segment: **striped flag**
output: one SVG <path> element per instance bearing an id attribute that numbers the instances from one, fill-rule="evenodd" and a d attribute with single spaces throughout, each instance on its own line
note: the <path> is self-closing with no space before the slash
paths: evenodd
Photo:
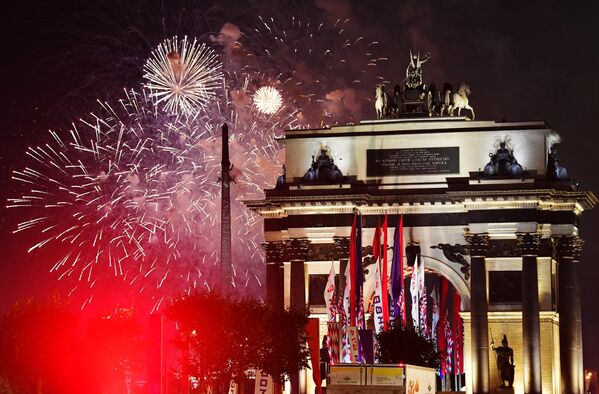
<path id="1" fill-rule="evenodd" d="M 334 301 L 335 295 L 335 271 L 333 262 L 331 262 L 331 266 L 330 271 L 324 292 L 324 297 L 328 312 L 328 321 L 332 322 L 336 320 L 336 302 Z"/>
<path id="2" fill-rule="evenodd" d="M 445 359 L 446 369 L 446 373 L 450 374 L 452 373 L 453 355 L 453 342 L 452 331 L 449 322 L 446 317 L 444 320 L 445 325 L 444 330 L 445 330 L 446 342 L 447 346 L 446 347 L 446 355 Z"/>
<path id="3" fill-rule="evenodd" d="M 347 290 L 349 285 L 349 300 L 350 304 L 349 317 L 350 325 L 355 325 L 356 317 L 356 300 L 357 302 L 356 293 L 356 287 L 355 289 L 357 271 L 356 266 L 356 230 L 357 216 L 355 213 L 354 215 L 350 237 L 350 246 L 349 273 L 350 271 L 349 278 L 346 274 L 346 288 Z"/>
<path id="4" fill-rule="evenodd" d="M 420 330 L 421 334 L 429 338 L 431 334 L 429 330 L 428 323 L 428 313 L 427 309 L 428 305 L 426 290 L 420 298 Z"/>
<path id="5" fill-rule="evenodd" d="M 438 294 L 436 287 L 434 287 L 430 295 L 431 303 L 431 312 L 432 316 L 431 329 L 431 338 L 436 341 L 437 337 L 437 332 L 439 319 L 439 315 Z"/>
<path id="6" fill-rule="evenodd" d="M 330 362 L 331 366 L 339 363 L 339 323 L 335 322 L 328 322 L 327 327 L 328 337 L 327 335 L 328 344 L 327 342 L 329 352 Z"/>

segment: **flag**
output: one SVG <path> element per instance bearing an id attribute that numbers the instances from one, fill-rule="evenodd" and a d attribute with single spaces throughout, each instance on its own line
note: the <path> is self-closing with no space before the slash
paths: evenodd
<path id="1" fill-rule="evenodd" d="M 383 308 L 382 304 L 383 296 L 381 282 L 381 277 L 378 263 L 375 268 L 375 292 L 373 301 L 374 323 L 375 327 L 375 331 L 378 335 L 385 327 L 383 312 Z"/>
<path id="2" fill-rule="evenodd" d="M 449 321 L 446 316 L 445 321 L 445 327 L 444 327 L 446 339 L 446 362 L 445 360 L 446 368 L 446 373 L 452 374 L 453 354 L 453 344 L 452 331 L 450 326 Z"/>
<path id="3" fill-rule="evenodd" d="M 428 323 L 428 310 L 427 312 L 428 304 L 426 290 L 423 295 L 420 299 L 420 332 L 427 337 L 430 338 L 431 334 L 429 330 Z"/>
<path id="4" fill-rule="evenodd" d="M 339 323 L 335 322 L 327 322 L 327 339 L 328 343 L 327 344 L 329 352 L 330 362 L 331 366 L 339 363 Z"/>
<path id="5" fill-rule="evenodd" d="M 437 331 L 439 319 L 439 315 L 438 294 L 436 287 L 434 287 L 430 295 L 431 303 L 431 313 L 432 317 L 431 328 L 431 338 L 436 341 L 437 337 Z"/>
<path id="6" fill-rule="evenodd" d="M 362 260 L 362 236 L 361 215 L 357 215 L 357 222 L 355 234 L 355 241 L 354 245 L 355 249 L 354 255 L 355 261 L 355 279 L 354 283 L 355 289 L 354 293 L 357 301 L 356 306 L 356 327 L 359 329 L 365 329 L 365 321 L 363 297 L 363 281 L 364 283 Z"/>
<path id="7" fill-rule="evenodd" d="M 393 255 L 391 271 L 391 288 L 394 312 L 395 312 L 396 319 L 400 319 L 402 325 L 405 327 L 406 318 L 405 303 L 405 296 L 403 286 L 403 216 L 400 217 L 394 233 Z"/>
<path id="8" fill-rule="evenodd" d="M 410 294 L 412 303 L 411 310 L 411 315 L 414 328 L 419 328 L 420 321 L 419 320 L 419 290 L 418 292 L 419 284 L 418 275 L 419 271 L 418 266 L 418 258 L 413 267 L 411 276 L 410 287 Z"/>
<path id="9" fill-rule="evenodd" d="M 322 388 L 321 390 L 322 380 L 320 374 L 320 355 L 319 332 L 319 318 L 308 318 L 308 322 L 306 323 L 305 330 L 310 357 L 313 381 L 314 381 L 316 388 L 316 393 L 322 394 Z"/>
<path id="10" fill-rule="evenodd" d="M 350 257 L 349 262 L 350 272 L 349 279 L 346 274 L 346 288 L 347 290 L 349 285 L 349 295 L 350 309 L 348 314 L 349 318 L 350 325 L 355 325 L 356 317 L 356 291 L 355 287 L 356 277 L 356 230 L 357 216 L 358 215 L 354 214 L 353 222 L 350 237 Z"/>
<path id="11" fill-rule="evenodd" d="M 345 362 L 352 362 L 349 341 L 349 333 L 348 329 L 351 324 L 350 321 L 350 315 L 351 307 L 350 303 L 351 293 L 351 273 L 350 264 L 347 264 L 346 269 L 344 274 L 345 278 L 345 287 L 342 302 L 342 307 L 340 308 L 341 314 L 340 319 L 342 322 L 342 360 Z"/>
<path id="12" fill-rule="evenodd" d="M 331 262 L 331 266 L 330 271 L 327 282 L 325 287 L 324 294 L 325 303 L 327 307 L 328 315 L 328 321 L 332 322 L 336 320 L 336 309 L 334 300 L 335 296 L 335 271 L 333 262 Z"/>
<path id="13" fill-rule="evenodd" d="M 441 277 L 441 289 L 439 307 L 440 312 L 441 316 L 439 323 L 438 330 L 438 338 L 437 342 L 438 346 L 438 350 L 441 355 L 441 364 L 440 368 L 441 376 L 444 376 L 447 372 L 447 364 L 446 360 L 447 348 L 447 340 L 445 327 L 447 318 L 446 303 L 447 305 L 447 296 L 449 285 L 447 279 Z"/>
<path id="14" fill-rule="evenodd" d="M 455 363 L 455 373 L 460 374 L 464 372 L 463 365 L 463 337 L 462 326 L 463 324 L 461 316 L 459 314 L 461 307 L 461 298 L 458 292 L 454 290 L 453 307 L 453 333 L 454 331 L 453 339 L 454 343 Z"/>
<path id="15" fill-rule="evenodd" d="M 424 261 L 421 256 L 417 256 L 418 266 L 418 296 L 420 309 L 419 312 L 419 322 L 420 332 L 424 335 L 429 336 L 427 321 L 427 310 L 428 304 L 426 291 L 425 278 L 425 266 Z"/>
<path id="16" fill-rule="evenodd" d="M 383 251 L 381 265 L 382 266 L 381 273 L 381 287 L 383 296 L 382 301 L 383 314 L 384 324 L 385 329 L 389 328 L 390 315 L 389 314 L 389 302 L 388 279 L 388 269 L 387 265 L 388 259 L 387 253 L 388 243 L 388 218 L 386 213 L 385 218 L 382 226 L 383 238 Z"/>

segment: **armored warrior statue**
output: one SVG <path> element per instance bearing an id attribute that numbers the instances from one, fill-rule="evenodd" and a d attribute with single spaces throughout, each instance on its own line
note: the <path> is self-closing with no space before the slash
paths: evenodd
<path id="1" fill-rule="evenodd" d="M 311 166 L 304 175 L 303 179 L 305 182 L 326 181 L 339 181 L 344 177 L 338 167 L 334 164 L 334 160 L 328 156 L 326 148 L 322 148 L 319 156 L 315 160 L 313 155 Z"/>
<path id="2" fill-rule="evenodd" d="M 520 176 L 523 172 L 523 168 L 517 161 L 513 155 L 513 152 L 506 147 L 506 143 L 502 141 L 495 154 L 490 153 L 489 155 L 491 159 L 484 169 L 484 175 L 489 176 Z"/>
<path id="3" fill-rule="evenodd" d="M 547 177 L 551 180 L 568 180 L 568 174 L 567 169 L 560 164 L 557 149 L 554 145 L 552 145 L 549 152 L 548 156 L 547 167 Z"/>
<path id="4" fill-rule="evenodd" d="M 418 51 L 414 55 L 410 49 L 410 62 L 406 70 L 406 75 L 405 84 L 407 88 L 412 89 L 417 89 L 422 86 L 423 82 L 422 75 L 422 65 L 431 58 L 430 52 L 426 54 L 424 59 L 420 59 L 420 52 Z"/>
<path id="5" fill-rule="evenodd" d="M 503 335 L 502 346 L 496 347 L 494 345 L 494 340 L 490 343 L 492 350 L 496 352 L 497 367 L 500 375 L 500 380 L 501 382 L 500 387 L 506 387 L 506 383 L 507 381 L 508 387 L 512 387 L 514 379 L 514 369 L 515 371 L 513 349 L 508 346 L 508 341 L 506 335 Z"/>

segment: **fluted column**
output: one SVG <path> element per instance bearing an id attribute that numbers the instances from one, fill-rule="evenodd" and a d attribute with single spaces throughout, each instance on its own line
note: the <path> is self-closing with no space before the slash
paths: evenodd
<path id="1" fill-rule="evenodd" d="M 517 246 L 522 258 L 522 324 L 523 346 L 523 358 L 524 392 L 527 394 L 531 393 L 540 394 L 542 389 L 541 368 L 540 332 L 539 309 L 538 279 L 537 266 L 537 257 L 540 245 L 541 235 L 533 233 L 517 233 Z"/>
<path id="2" fill-rule="evenodd" d="M 284 287 L 282 272 L 282 263 L 283 259 L 284 245 L 282 241 L 274 241 L 261 244 L 265 251 L 266 263 L 266 302 L 278 309 L 283 309 L 284 303 L 283 299 L 284 295 L 283 291 Z"/>
<path id="3" fill-rule="evenodd" d="M 553 236 L 552 240 L 554 257 L 557 261 L 558 289 L 559 336 L 560 354 L 561 393 L 582 393 L 584 389 L 584 373 L 582 359 L 582 340 L 580 294 L 578 264 L 583 242 L 578 236 Z"/>
<path id="4" fill-rule="evenodd" d="M 466 233 L 465 238 L 469 245 L 469 249 L 471 260 L 471 275 L 470 279 L 471 295 L 471 345 L 472 379 L 472 390 L 473 394 L 490 393 L 489 354 L 488 325 L 488 310 L 487 285 L 485 259 L 489 244 L 489 237 L 487 233 L 476 234 Z"/>
<path id="5" fill-rule="evenodd" d="M 304 310 L 306 307 L 305 261 L 310 243 L 307 238 L 296 238 L 285 241 L 285 260 L 290 262 L 291 277 L 290 278 L 290 309 L 295 309 Z M 293 374 L 290 380 L 292 394 L 302 394 L 305 390 L 304 374 L 301 370 L 298 374 Z"/>
<path id="6" fill-rule="evenodd" d="M 336 251 L 337 257 L 340 262 L 339 269 L 339 283 L 338 296 L 341 297 L 343 296 L 343 292 L 345 288 L 345 270 L 347 266 L 349 260 L 350 250 L 350 237 L 334 237 L 333 239 L 336 247 Z"/>

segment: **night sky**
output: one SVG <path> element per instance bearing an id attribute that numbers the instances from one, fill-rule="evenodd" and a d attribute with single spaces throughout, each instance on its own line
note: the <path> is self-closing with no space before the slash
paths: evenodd
<path id="1" fill-rule="evenodd" d="M 150 50 L 163 39 L 174 34 L 187 34 L 206 39 L 227 21 L 243 28 L 254 24 L 258 15 L 281 17 L 292 13 L 300 18 L 329 21 L 350 18 L 346 29 L 379 42 L 377 56 L 389 58 L 369 73 L 395 83 L 403 78 L 410 48 L 430 52 L 433 58 L 423 66 L 425 81 L 433 81 L 439 86 L 447 81 L 456 86 L 458 81 L 466 80 L 471 88 L 470 102 L 480 120 L 544 120 L 561 134 L 563 141 L 559 147 L 561 161 L 583 190 L 599 191 L 598 163 L 599 27 L 597 20 L 599 2 L 577 3 L 538 1 L 445 1 L 440 5 L 432 1 L 375 1 L 317 0 L 313 2 L 239 1 L 142 1 L 104 2 L 94 5 L 74 1 L 18 2 L 4 6 L 2 29 L 2 85 L 0 167 L 1 198 L 0 235 L 3 248 L 0 263 L 0 308 L 6 308 L 17 299 L 34 294 L 44 296 L 58 286 L 41 255 L 27 255 L 26 237 L 12 235 L 19 213 L 4 209 L 6 198 L 15 195 L 16 185 L 11 179 L 12 171 L 24 167 L 26 146 L 45 142 L 47 128 L 64 128 L 93 109 L 95 99 L 117 98 L 123 87 L 137 86 L 141 80 L 141 66 Z M 599 246 L 595 241 L 599 233 L 599 209 L 583 213 L 580 233 L 586 241 L 582 258 L 582 301 L 585 367 L 599 370 L 599 319 L 596 284 L 599 273 Z M 374 111 L 368 97 L 356 97 L 359 104 L 351 108 L 353 117 L 374 118 Z M 374 87 L 362 87 L 374 94 Z M 322 74 L 323 79 L 335 77 Z"/>

